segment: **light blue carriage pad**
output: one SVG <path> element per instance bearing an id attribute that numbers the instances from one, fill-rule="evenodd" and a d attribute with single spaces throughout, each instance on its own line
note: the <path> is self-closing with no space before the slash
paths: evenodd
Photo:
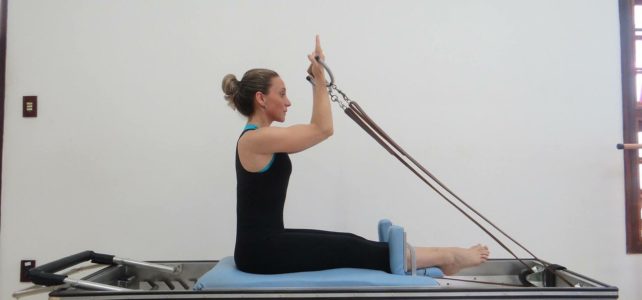
<path id="1" fill-rule="evenodd" d="M 200 277 L 192 289 L 197 290 L 202 290 L 222 288 L 255 288 L 290 287 L 350 287 L 373 286 L 439 286 L 438 282 L 429 276 L 419 276 L 397 275 L 377 270 L 349 268 L 341 268 L 318 271 L 301 272 L 269 275 L 245 273 L 236 268 L 233 257 L 225 257 L 218 262 L 215 267 Z"/>

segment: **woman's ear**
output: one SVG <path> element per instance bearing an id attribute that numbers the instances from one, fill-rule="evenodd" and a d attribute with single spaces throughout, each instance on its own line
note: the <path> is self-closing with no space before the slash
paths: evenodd
<path id="1" fill-rule="evenodd" d="M 259 107 L 264 108 L 266 107 L 265 96 L 262 92 L 258 91 L 255 94 L 255 98 L 259 106 Z"/>

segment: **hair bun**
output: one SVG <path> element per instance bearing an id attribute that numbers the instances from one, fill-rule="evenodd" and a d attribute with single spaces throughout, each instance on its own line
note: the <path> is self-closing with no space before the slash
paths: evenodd
<path id="1" fill-rule="evenodd" d="M 222 89 L 225 95 L 224 97 L 228 104 L 234 108 L 236 108 L 236 104 L 240 87 L 239 88 L 240 83 L 237 79 L 235 75 L 231 74 L 227 74 L 223 79 L 222 84 Z"/>

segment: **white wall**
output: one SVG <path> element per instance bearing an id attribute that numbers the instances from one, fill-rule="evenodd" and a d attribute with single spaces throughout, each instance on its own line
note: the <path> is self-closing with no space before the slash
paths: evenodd
<path id="1" fill-rule="evenodd" d="M 310 88 L 304 77 L 315 34 L 319 33 L 338 85 L 417 159 L 468 202 L 542 258 L 619 287 L 621 299 L 641 299 L 642 256 L 625 254 L 623 172 L 622 153 L 614 149 L 622 136 L 618 15 L 617 1 L 596 0 L 372 1 L 148 1 L 22 0 L 9 2 L 7 70 L 0 245 L 0 299 L 10 298 L 11 292 L 27 286 L 18 282 L 19 260 L 30 258 L 42 263 L 86 249 L 140 259 L 216 259 L 232 254 L 234 245 L 235 205 L 234 145 L 245 120 L 225 105 L 220 88 L 221 77 L 230 72 L 239 76 L 252 66 L 276 69 L 285 80 L 292 104 L 286 125 L 308 121 L 311 106 Z M 335 107 L 335 135 L 322 145 L 292 156 L 294 167 L 285 213 L 286 226 L 351 231 L 374 239 L 376 220 L 386 216 L 405 226 L 413 244 L 466 246 L 480 242 L 489 244 L 495 258 L 509 255 L 425 186 Z M 39 96 L 39 116 L 34 120 L 21 118 L 21 101 L 23 95 Z"/>

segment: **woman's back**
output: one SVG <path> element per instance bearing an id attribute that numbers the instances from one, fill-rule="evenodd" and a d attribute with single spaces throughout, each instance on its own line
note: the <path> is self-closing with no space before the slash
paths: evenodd
<path id="1" fill-rule="evenodd" d="M 237 196 L 237 242 L 247 243 L 260 239 L 265 239 L 272 232 L 283 230 L 283 209 L 292 167 L 288 154 L 284 153 L 277 153 L 273 155 L 273 160 L 267 165 L 265 169 L 258 172 L 251 172 L 246 170 L 241 163 L 237 147 L 236 158 Z M 250 130 L 246 127 L 243 134 Z"/>

